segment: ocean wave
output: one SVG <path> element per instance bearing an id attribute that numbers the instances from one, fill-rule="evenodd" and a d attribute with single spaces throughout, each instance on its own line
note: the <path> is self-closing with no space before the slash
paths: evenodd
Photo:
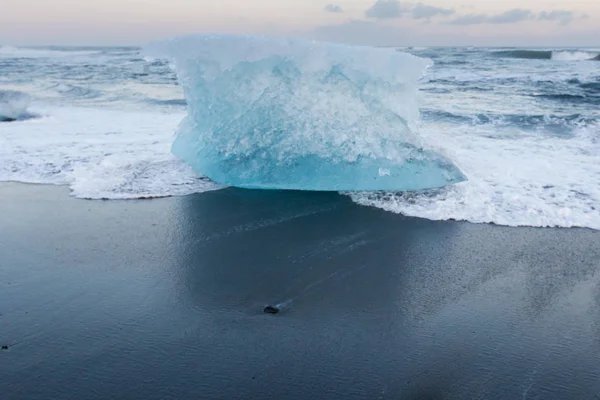
<path id="1" fill-rule="evenodd" d="M 479 125 L 488 125 L 496 127 L 510 127 L 525 130 L 542 130 L 548 133 L 557 133 L 562 135 L 569 134 L 572 130 L 592 126 L 596 126 L 600 121 L 600 117 L 592 117 L 581 114 L 562 115 L 542 114 L 537 115 L 517 114 L 459 114 L 441 110 L 435 110 L 427 109 L 422 111 L 422 116 L 424 121 L 433 122 L 449 122 L 457 124 L 465 124 L 474 126 Z"/>
<path id="2" fill-rule="evenodd" d="M 497 51 L 492 53 L 494 56 L 506 58 L 531 59 L 549 60 L 552 59 L 552 51 L 527 50 L 506 50 L 502 51 Z"/>
<path id="3" fill-rule="evenodd" d="M 586 227 L 600 230 L 600 162 L 600 141 L 598 137 L 598 125 L 592 125 L 579 129 L 570 137 L 524 136 L 514 140 L 497 140 L 489 135 L 489 127 L 472 127 L 461 125 L 444 129 L 433 125 L 422 131 L 434 142 L 444 148 L 465 174 L 470 177 L 468 181 L 442 189 L 417 192 L 363 192 L 347 193 L 359 204 L 376 207 L 396 213 L 435 220 L 460 220 L 478 223 L 492 223 L 510 226 L 564 227 Z"/>
<path id="4" fill-rule="evenodd" d="M 19 121 L 9 124 L 0 124 L 0 181 L 11 181 L 44 184 L 69 185 L 73 196 L 90 199 L 127 199 L 184 195 L 222 188 L 204 177 L 196 175 L 191 168 L 176 159 L 170 152 L 172 133 L 183 117 L 183 113 L 130 112 L 89 108 L 64 107 L 39 110 L 46 117 L 28 121 Z"/>
<path id="5" fill-rule="evenodd" d="M 552 60 L 567 61 L 580 61 L 597 60 L 600 55 L 599 53 L 595 53 L 584 51 L 552 51 Z"/>
<path id="6" fill-rule="evenodd" d="M 103 94 L 100 90 L 96 90 L 89 87 L 80 86 L 69 84 L 60 83 L 52 87 L 52 89 L 64 96 L 82 99 L 93 99 L 101 97 Z"/>
<path id="7" fill-rule="evenodd" d="M 184 99 L 165 99 L 167 100 L 159 99 L 152 99 L 150 98 L 145 100 L 149 102 L 156 105 L 167 106 L 176 106 L 183 107 L 187 106 L 187 101 Z"/>
<path id="8" fill-rule="evenodd" d="M 498 51 L 491 53 L 497 57 L 522 59 L 545 60 L 570 61 L 600 60 L 600 53 L 596 52 L 584 51 L 560 50 L 506 50 L 502 51 Z"/>
<path id="9" fill-rule="evenodd" d="M 534 94 L 531 96 L 539 99 L 543 99 L 562 103 L 566 104 L 583 105 L 600 105 L 600 96 L 584 94 L 557 93 L 556 93 L 545 93 L 541 94 Z"/>
<path id="10" fill-rule="evenodd" d="M 29 118 L 31 114 L 27 111 L 32 98 L 27 94 L 22 92 L 10 90 L 0 90 L 0 122 L 13 121 L 20 119 Z"/>
<path id="11" fill-rule="evenodd" d="M 100 50 L 63 50 L 44 48 L 45 49 L 36 48 L 5 46 L 0 46 L 0 57 L 5 58 L 46 58 L 82 56 L 86 56 L 100 54 Z"/>
<path id="12" fill-rule="evenodd" d="M 517 226 L 581 226 L 600 229 L 600 75 L 596 62 L 563 62 L 549 58 L 538 62 L 493 56 L 495 52 L 517 50 L 513 48 L 476 50 L 431 48 L 417 53 L 435 58 L 436 62 L 420 85 L 424 106 L 419 123 L 421 134 L 465 173 L 470 180 L 445 189 L 421 192 L 355 193 L 351 196 L 360 203 L 428 219 L 457 219 Z M 29 93 L 35 100 L 29 109 L 42 117 L 0 124 L 0 180 L 67 185 L 76 197 L 116 199 L 171 196 L 213 190 L 220 187 L 200 175 L 170 154 L 174 131 L 185 115 L 182 88 L 176 84 L 175 75 L 165 60 L 145 61 L 136 49 L 32 49 L 3 48 L 0 53 L 0 86 L 4 89 Z M 579 49 L 585 52 L 600 54 L 600 49 Z"/>
<path id="13" fill-rule="evenodd" d="M 587 91 L 591 93 L 600 93 L 600 82 L 586 82 L 584 83 L 580 83 L 580 87 Z"/>
<path id="14" fill-rule="evenodd" d="M 464 65 L 469 64 L 469 61 L 463 60 L 450 60 L 448 61 L 438 61 L 434 64 L 437 66 L 445 66 Z"/>

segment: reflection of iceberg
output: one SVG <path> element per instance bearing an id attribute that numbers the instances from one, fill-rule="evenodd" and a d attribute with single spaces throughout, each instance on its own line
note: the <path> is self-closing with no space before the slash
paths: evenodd
<path id="1" fill-rule="evenodd" d="M 0 121 L 11 121 L 28 116 L 27 109 L 30 102 L 30 96 L 24 93 L 16 91 L 4 91 L 0 90 Z"/>
<path id="2" fill-rule="evenodd" d="M 170 58 L 175 64 L 188 104 L 188 117 L 182 122 L 172 151 L 199 171 L 219 183 L 250 188 L 279 188 L 309 190 L 407 190 L 438 187 L 464 180 L 462 173 L 446 159 L 423 148 L 415 131 L 415 123 L 419 118 L 416 83 L 431 61 L 391 50 L 330 44 L 283 38 L 262 38 L 247 36 L 189 36 L 155 44 L 146 50 L 150 56 Z"/>

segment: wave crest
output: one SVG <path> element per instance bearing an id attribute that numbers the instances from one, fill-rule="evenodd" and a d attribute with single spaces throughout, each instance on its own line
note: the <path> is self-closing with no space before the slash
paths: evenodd
<path id="1" fill-rule="evenodd" d="M 525 59 L 542 60 L 573 61 L 577 61 L 600 60 L 600 55 L 598 52 L 582 51 L 558 50 L 509 50 L 505 51 L 498 51 L 493 53 L 496 57 L 507 58 Z"/>

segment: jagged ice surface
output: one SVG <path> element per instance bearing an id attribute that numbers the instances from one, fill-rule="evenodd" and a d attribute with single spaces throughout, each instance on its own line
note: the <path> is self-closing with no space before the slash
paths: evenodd
<path id="1" fill-rule="evenodd" d="M 182 37 L 150 45 L 146 51 L 149 56 L 169 58 L 174 64 L 188 104 L 188 115 L 181 124 L 172 149 L 174 154 L 188 163 L 198 172 L 222 184 L 251 188 L 317 190 L 410 190 L 439 187 L 465 180 L 464 176 L 448 159 L 426 148 L 416 133 L 419 114 L 417 82 L 432 61 L 392 50 L 331 44 L 294 39 L 241 36 L 203 35 Z"/>

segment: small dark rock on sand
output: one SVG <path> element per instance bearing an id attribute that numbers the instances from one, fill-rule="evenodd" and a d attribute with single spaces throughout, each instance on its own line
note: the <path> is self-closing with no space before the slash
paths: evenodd
<path id="1" fill-rule="evenodd" d="M 271 314 L 276 314 L 280 312 L 280 310 L 278 307 L 269 305 L 265 307 L 263 311 L 266 313 Z"/>
<path id="2" fill-rule="evenodd" d="M 3 350 L 8 350 L 9 348 L 9 346 L 7 345 L 2 345 L 1 348 Z"/>

